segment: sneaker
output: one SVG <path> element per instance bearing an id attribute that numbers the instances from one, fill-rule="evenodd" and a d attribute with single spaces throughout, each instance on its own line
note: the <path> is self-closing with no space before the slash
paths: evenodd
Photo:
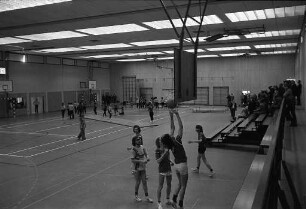
<path id="1" fill-rule="evenodd" d="M 177 206 L 175 202 L 171 202 L 171 205 L 173 209 L 177 209 Z"/>
<path id="2" fill-rule="evenodd" d="M 153 203 L 153 200 L 151 198 L 147 197 L 146 200 L 148 203 Z"/>
<path id="3" fill-rule="evenodd" d="M 157 209 L 163 209 L 162 206 L 162 204 L 160 203 L 157 204 Z"/>
<path id="4" fill-rule="evenodd" d="M 212 170 L 209 175 L 209 177 L 213 177 L 215 174 L 214 170 L 213 172 Z"/>
<path id="5" fill-rule="evenodd" d="M 139 196 L 135 196 L 135 201 L 137 202 L 141 202 L 142 201 L 140 197 Z"/>
<path id="6" fill-rule="evenodd" d="M 192 171 L 195 173 L 199 173 L 199 169 L 197 168 L 192 168 Z"/>

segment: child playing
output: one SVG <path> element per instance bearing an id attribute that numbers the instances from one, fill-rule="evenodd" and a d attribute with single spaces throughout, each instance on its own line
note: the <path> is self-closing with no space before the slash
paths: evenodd
<path id="1" fill-rule="evenodd" d="M 198 173 L 199 171 L 201 161 L 201 157 L 204 163 L 210 171 L 209 177 L 210 176 L 211 178 L 215 173 L 212 168 L 210 164 L 208 162 L 205 156 L 206 146 L 206 138 L 203 132 L 203 129 L 201 125 L 196 125 L 196 131 L 198 134 L 198 140 L 194 141 L 188 141 L 188 143 L 198 143 L 198 150 L 197 163 L 197 167 L 193 169 L 192 168 L 193 172 Z"/>
<path id="2" fill-rule="evenodd" d="M 155 154 L 157 162 L 159 165 L 158 169 L 159 171 L 159 185 L 157 190 L 158 208 L 158 209 L 162 209 L 161 198 L 161 193 L 163 186 L 165 177 L 166 179 L 167 186 L 166 191 L 166 200 L 167 198 L 166 204 L 168 205 L 172 205 L 172 203 L 170 200 L 171 185 L 172 177 L 171 165 L 173 165 L 173 164 L 170 159 L 169 147 L 162 143 L 160 136 L 156 140 L 156 149 Z"/>
<path id="3" fill-rule="evenodd" d="M 143 186 L 143 187 L 146 198 L 146 202 L 153 203 L 153 201 L 148 195 L 148 190 L 146 176 L 146 165 L 149 160 L 146 150 L 141 144 L 142 142 L 141 138 L 137 137 L 135 141 L 135 145 L 132 149 L 132 156 L 131 160 L 132 162 L 135 166 L 135 175 L 134 173 L 135 179 L 135 201 L 140 202 L 143 200 L 138 196 L 138 191 L 140 183 L 141 181 Z"/>

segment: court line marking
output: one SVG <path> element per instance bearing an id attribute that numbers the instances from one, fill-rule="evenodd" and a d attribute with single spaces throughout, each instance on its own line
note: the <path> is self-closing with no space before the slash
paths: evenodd
<path id="1" fill-rule="evenodd" d="M 16 127 L 25 126 L 29 125 L 42 123 L 47 122 L 59 120 L 61 120 L 61 118 L 57 117 L 53 117 L 56 119 L 51 118 L 51 120 L 49 119 L 42 119 L 40 120 L 42 121 L 36 120 L 40 122 L 30 122 L 32 123 L 26 122 L 28 123 L 11 124 L 1 125 L 0 128 L 12 128 Z"/>
<path id="2" fill-rule="evenodd" d="M 30 150 L 36 148 L 46 146 L 52 144 L 57 143 L 68 140 L 74 138 L 78 137 L 74 135 L 73 135 L 70 137 L 66 138 L 51 142 L 39 145 L 32 147 L 31 147 L 24 149 L 16 151 L 9 153 L 7 154 L 13 154 L 18 153 L 24 151 Z M 90 134 L 106 130 L 114 128 L 119 126 L 118 124 L 117 126 L 113 126 L 103 129 L 87 133 L 88 134 Z"/>
<path id="3" fill-rule="evenodd" d="M 191 209 L 193 209 L 197 204 L 199 200 L 200 199 L 196 199 L 195 203 L 192 205 Z"/>
<path id="4" fill-rule="evenodd" d="M 85 181 L 98 175 L 105 171 L 110 169 L 128 160 L 131 160 L 128 158 L 126 158 L 114 164 L 101 170 L 86 177 L 78 181 L 55 192 L 51 193 L 51 194 L 44 197 L 22 208 L 23 209 L 25 209 L 46 199 L 51 197 L 67 189 Z"/>
<path id="5" fill-rule="evenodd" d="M 13 131 L 4 131 L 0 130 L 0 133 L 15 134 L 22 134 L 37 135 L 43 135 L 58 136 L 65 136 L 63 137 L 70 136 L 75 136 L 73 135 L 65 135 L 57 134 L 53 134 L 47 133 L 49 134 L 43 133 L 29 132 Z"/>
<path id="6" fill-rule="evenodd" d="M 102 135 L 98 135 L 98 136 L 87 139 L 83 141 L 80 141 L 76 142 L 66 145 L 62 146 L 52 149 L 42 152 L 27 156 L 28 157 L 32 157 L 43 154 L 47 153 L 63 148 L 67 147 L 81 143 L 87 142 L 94 139 L 102 137 L 108 135 L 119 132 L 125 130 L 130 129 L 130 127 L 127 128 L 121 129 L 120 129 L 116 131 L 110 132 Z"/>

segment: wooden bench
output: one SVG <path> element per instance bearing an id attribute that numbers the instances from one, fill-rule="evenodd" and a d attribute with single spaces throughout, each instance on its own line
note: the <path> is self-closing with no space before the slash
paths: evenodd
<path id="1" fill-rule="evenodd" d="M 207 135 L 206 136 L 207 140 L 210 141 L 211 141 L 219 134 L 232 123 L 228 123 L 223 127 L 219 128 L 212 132 Z"/>
<path id="2" fill-rule="evenodd" d="M 265 119 L 267 115 L 268 114 L 261 114 L 256 118 L 255 122 L 255 126 L 258 128 L 261 124 L 262 126 L 262 124 Z"/>
<path id="3" fill-rule="evenodd" d="M 253 114 L 251 115 L 243 121 L 243 122 L 239 124 L 237 128 L 238 130 L 238 132 L 240 132 L 246 128 L 256 117 L 256 116 L 257 115 Z"/>
<path id="4" fill-rule="evenodd" d="M 226 128 L 221 132 L 221 137 L 223 138 L 227 136 L 227 135 L 231 133 L 231 131 L 243 121 L 243 118 L 240 118 L 238 119 Z"/>

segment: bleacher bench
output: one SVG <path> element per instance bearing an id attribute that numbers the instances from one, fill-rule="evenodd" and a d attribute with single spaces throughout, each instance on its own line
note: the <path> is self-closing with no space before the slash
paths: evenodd
<path id="1" fill-rule="evenodd" d="M 240 124 L 243 120 L 243 118 L 240 118 L 238 119 L 226 128 L 221 132 L 221 137 L 223 138 L 230 134 L 233 129 Z"/>
<path id="2" fill-rule="evenodd" d="M 261 126 L 267 115 L 268 114 L 261 114 L 256 118 L 255 122 L 255 126 L 257 127 Z"/>
<path id="3" fill-rule="evenodd" d="M 256 116 L 257 115 L 253 114 L 251 115 L 243 121 L 243 122 L 239 124 L 237 128 L 238 130 L 238 132 L 240 132 L 246 128 L 256 117 Z"/>

